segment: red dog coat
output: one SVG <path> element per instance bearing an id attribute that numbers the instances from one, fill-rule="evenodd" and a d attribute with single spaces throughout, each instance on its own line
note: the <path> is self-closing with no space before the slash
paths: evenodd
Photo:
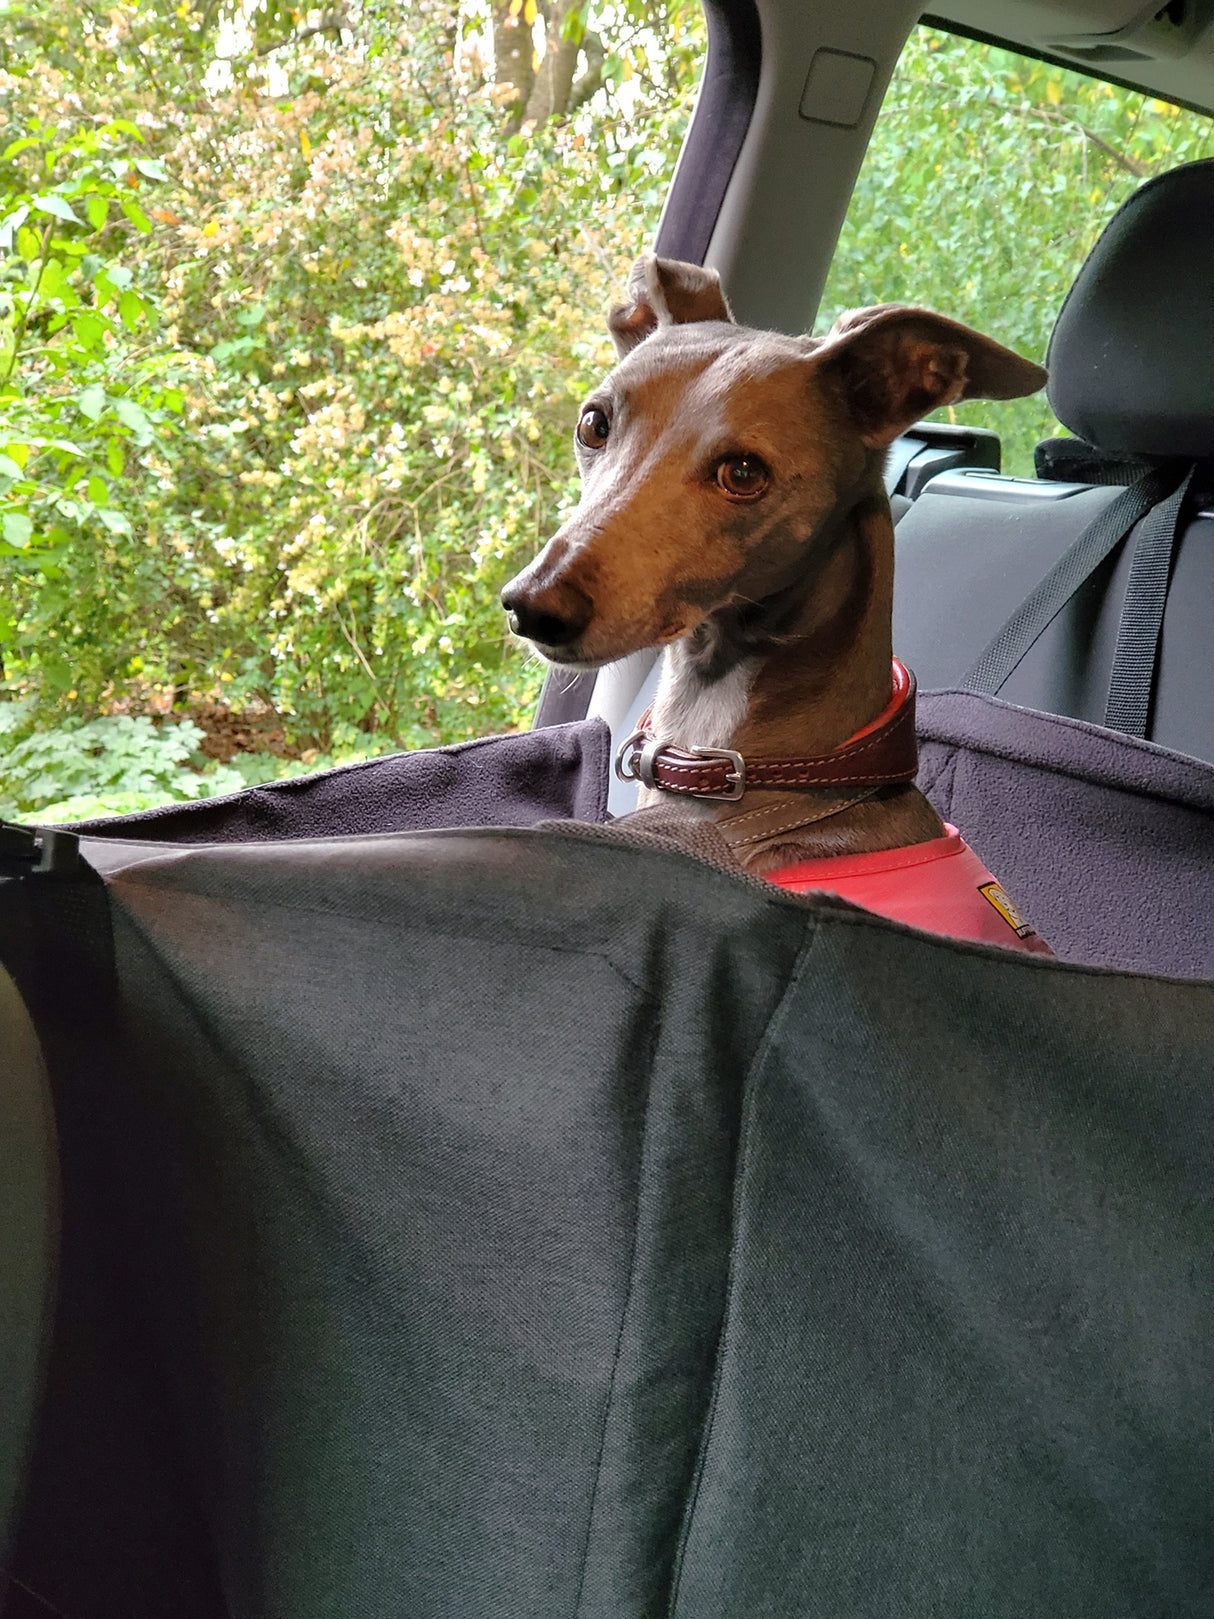
<path id="1" fill-rule="evenodd" d="M 955 828 L 946 826 L 946 836 L 922 844 L 874 853 L 799 862 L 766 874 L 769 880 L 796 893 L 830 892 L 872 911 L 930 932 L 1044 954 L 1053 954 Z"/>

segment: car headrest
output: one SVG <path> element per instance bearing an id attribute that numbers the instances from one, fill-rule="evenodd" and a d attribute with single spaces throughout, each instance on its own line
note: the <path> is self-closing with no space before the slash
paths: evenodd
<path id="1" fill-rule="evenodd" d="M 1172 170 L 1146 183 L 1121 206 L 1098 239 L 1064 303 L 1050 340 L 1048 398 L 1057 418 L 1074 433 L 1101 450 L 1135 455 L 1199 460 L 1214 454 L 1214 161 L 1201 161 Z"/>

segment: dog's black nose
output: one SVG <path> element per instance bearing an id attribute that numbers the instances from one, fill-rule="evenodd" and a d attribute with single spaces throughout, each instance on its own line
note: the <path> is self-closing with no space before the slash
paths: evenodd
<path id="1" fill-rule="evenodd" d="M 534 594 L 507 586 L 502 592 L 502 602 L 509 615 L 509 625 L 513 632 L 542 646 L 553 647 L 568 647 L 581 636 L 589 624 L 593 610 L 590 601 L 572 586 L 553 589 Z"/>

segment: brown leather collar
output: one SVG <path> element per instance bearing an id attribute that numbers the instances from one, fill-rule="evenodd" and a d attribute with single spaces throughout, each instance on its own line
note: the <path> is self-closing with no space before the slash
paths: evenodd
<path id="1" fill-rule="evenodd" d="M 738 800 L 751 788 L 808 789 L 818 787 L 871 787 L 913 781 L 918 767 L 915 727 L 915 676 L 894 659 L 894 695 L 888 708 L 877 720 L 828 753 L 794 758 L 745 758 L 733 750 L 701 747 L 681 748 L 658 740 L 649 729 L 650 715 L 647 711 L 637 728 L 618 749 L 615 764 L 617 777 L 672 793 L 710 799 Z"/>

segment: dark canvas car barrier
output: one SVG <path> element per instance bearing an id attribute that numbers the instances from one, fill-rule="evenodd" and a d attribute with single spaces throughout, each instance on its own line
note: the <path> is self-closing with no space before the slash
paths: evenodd
<path id="1" fill-rule="evenodd" d="M 43 1420 L 12 1568 L 51 1608 L 85 1619 L 522 1616 L 612 1619 L 1068 1614 L 1068 1619 L 1207 1619 L 1214 1596 L 1210 1444 L 1214 986 L 1102 972 L 929 938 L 829 901 L 806 901 L 610 828 L 438 832 L 219 847 L 85 840 L 101 881 L 32 877 L 0 886 L 8 961 L 33 1011 L 57 1094 L 64 1172 L 63 1284 Z"/>

